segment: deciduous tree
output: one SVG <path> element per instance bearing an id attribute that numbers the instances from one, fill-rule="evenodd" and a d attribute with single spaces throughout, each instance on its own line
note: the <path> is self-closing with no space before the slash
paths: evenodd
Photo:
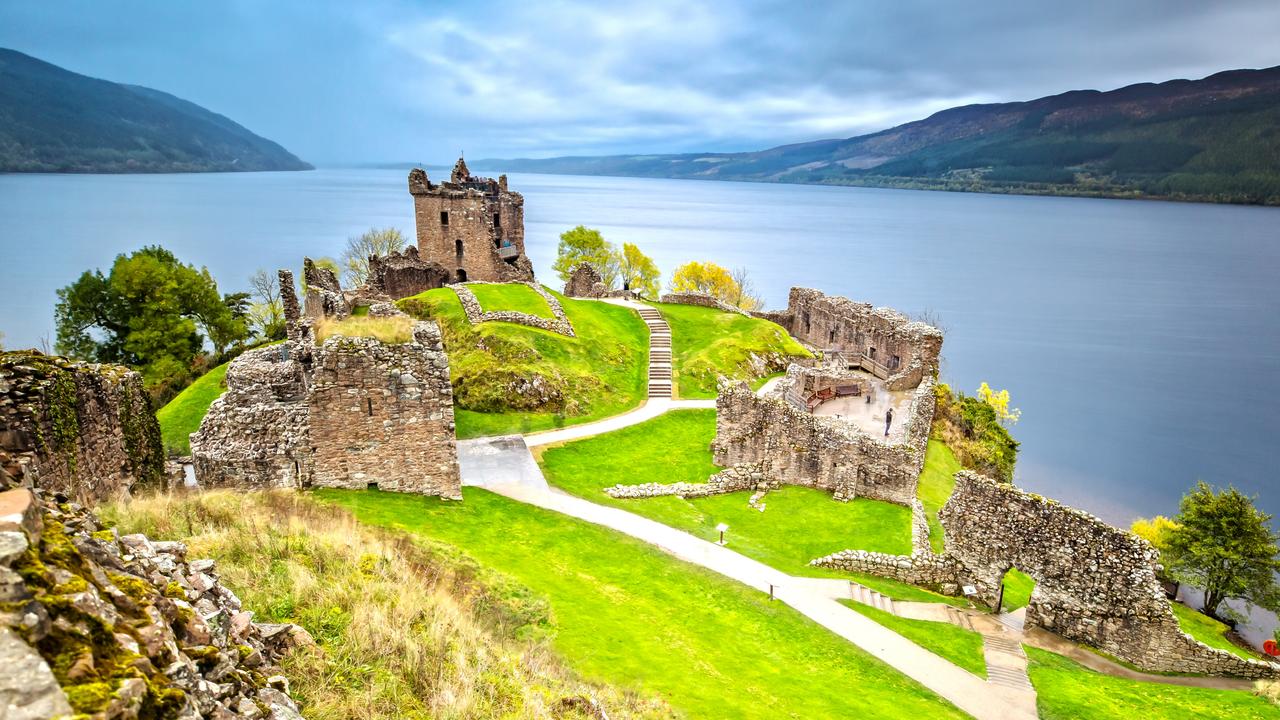
<path id="1" fill-rule="evenodd" d="M 760 301 L 734 277 L 738 273 L 743 280 L 749 281 L 745 268 L 733 272 L 712 262 L 691 261 L 680 266 L 673 272 L 670 284 L 671 291 L 677 293 L 694 292 L 710 295 L 728 304 L 747 310 L 757 309 Z"/>
<path id="2" fill-rule="evenodd" d="M 183 384 L 207 337 L 218 354 L 247 337 L 247 326 L 239 314 L 245 299 L 239 294 L 222 297 L 208 270 L 183 264 L 170 252 L 158 246 L 148 246 L 130 255 L 118 255 L 106 276 L 99 270 L 87 271 L 73 283 L 59 290 L 55 313 L 58 353 L 89 360 L 125 364 L 140 369 L 149 386 Z"/>
<path id="3" fill-rule="evenodd" d="M 599 231 L 580 225 L 562 233 L 559 240 L 556 259 L 553 263 L 552 267 L 564 283 L 568 281 L 574 269 L 583 261 L 592 265 L 600 275 L 607 289 L 616 289 L 619 276 L 619 256 L 613 245 L 605 240 Z"/>
<path id="4" fill-rule="evenodd" d="M 652 258 L 642 253 L 636 245 L 624 242 L 618 261 L 620 278 L 627 288 L 645 297 L 656 298 L 659 293 L 659 284 L 660 272 Z"/>
<path id="5" fill-rule="evenodd" d="M 381 228 L 372 228 L 357 237 L 349 237 L 341 258 L 341 275 L 349 287 L 362 285 L 367 281 L 369 273 L 369 263 L 368 258 L 372 255 L 382 256 L 401 251 L 407 246 L 407 242 L 399 229 L 393 227 Z"/>
<path id="6" fill-rule="evenodd" d="M 1010 408 L 1010 392 L 1006 389 L 995 391 L 984 380 L 977 391 L 978 399 L 992 407 L 996 414 L 997 419 L 1003 424 L 1008 425 L 1015 424 L 1020 420 L 1021 410 L 1017 408 Z"/>
<path id="7" fill-rule="evenodd" d="M 248 313 L 250 324 L 261 338 L 268 340 L 279 340 L 284 338 L 286 334 L 278 275 L 259 268 L 249 279 L 250 286 L 254 301 L 249 308 Z"/>
<path id="8" fill-rule="evenodd" d="M 1175 519 L 1177 526 L 1168 532 L 1167 548 L 1163 554 L 1171 574 L 1182 581 L 1200 588 L 1205 592 L 1204 612 L 1218 618 L 1220 603 L 1229 598 L 1241 598 L 1268 609 L 1280 609 L 1280 591 L 1277 587 L 1275 573 L 1280 570 L 1278 536 L 1270 529 L 1272 516 L 1257 509 L 1252 499 L 1232 487 L 1217 492 L 1205 482 L 1199 482 L 1181 501 L 1179 514 Z"/>

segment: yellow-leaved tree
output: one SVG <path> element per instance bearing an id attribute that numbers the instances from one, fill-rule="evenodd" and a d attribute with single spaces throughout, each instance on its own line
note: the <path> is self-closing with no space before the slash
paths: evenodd
<path id="1" fill-rule="evenodd" d="M 995 391 L 984 380 L 977 391 L 978 398 L 983 402 L 992 407 L 998 420 L 1003 424 L 1015 424 L 1020 418 L 1022 410 L 1015 408 L 1010 408 L 1010 392 L 1006 389 Z"/>
<path id="2" fill-rule="evenodd" d="M 695 292 L 710 295 L 724 302 L 749 311 L 759 308 L 759 299 L 748 292 L 744 292 L 744 287 L 730 270 L 711 262 L 692 261 L 680 266 L 674 271 L 670 283 L 670 290 L 675 293 Z M 737 273 L 744 281 L 747 277 L 744 269 Z"/>
<path id="3" fill-rule="evenodd" d="M 652 258 L 642 253 L 635 244 L 624 242 L 618 261 L 619 272 L 621 280 L 626 288 L 647 298 L 657 298 L 659 291 L 659 282 L 660 272 Z"/>
<path id="4" fill-rule="evenodd" d="M 1151 518 L 1139 518 L 1133 521 L 1129 531 L 1148 541 L 1158 550 L 1162 552 L 1168 548 L 1169 534 L 1180 527 L 1178 523 L 1163 515 L 1158 515 Z"/>

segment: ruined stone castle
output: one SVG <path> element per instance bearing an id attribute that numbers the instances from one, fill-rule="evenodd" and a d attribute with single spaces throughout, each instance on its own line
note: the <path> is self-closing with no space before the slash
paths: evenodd
<path id="1" fill-rule="evenodd" d="M 279 274 L 290 338 L 283 344 L 248 351 L 232 362 L 226 375 L 227 391 L 214 402 L 191 442 L 196 478 L 202 486 L 307 488 L 312 487 L 369 488 L 461 498 L 457 460 L 452 390 L 448 361 L 435 323 L 414 322 L 411 341 L 398 345 L 371 338 L 334 336 L 317 346 L 308 320 L 300 318 L 291 273 L 282 270 Z M 371 314 L 398 314 L 394 307 L 386 304 L 373 306 Z M 317 313 L 330 308 L 323 293 L 316 295 Z"/>
<path id="2" fill-rule="evenodd" d="M 418 255 L 422 261 L 437 263 L 449 271 L 454 282 L 477 281 L 503 282 L 534 280 L 533 266 L 525 254 L 522 194 L 508 190 L 505 174 L 495 179 L 472 176 L 461 157 L 453 169 L 449 181 L 433 184 L 423 169 L 414 169 L 409 173 L 408 184 L 414 202 Z"/>

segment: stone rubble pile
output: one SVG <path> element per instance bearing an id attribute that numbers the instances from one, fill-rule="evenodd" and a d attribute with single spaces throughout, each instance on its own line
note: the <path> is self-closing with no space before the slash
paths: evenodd
<path id="1" fill-rule="evenodd" d="M 257 624 L 233 592 L 220 583 L 212 560 L 187 559 L 184 543 L 153 541 L 142 535 L 120 536 L 77 503 L 23 488 L 0 493 L 0 668 L 0 710 L 6 720 L 37 720 L 70 716 L 109 720 L 164 717 L 185 720 L 301 720 L 277 664 L 286 652 L 311 652 L 312 638 L 298 625 Z"/>

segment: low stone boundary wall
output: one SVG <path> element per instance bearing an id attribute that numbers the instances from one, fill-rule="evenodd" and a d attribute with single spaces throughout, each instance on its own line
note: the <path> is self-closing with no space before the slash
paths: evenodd
<path id="1" fill-rule="evenodd" d="M 647 483 L 636 485 L 616 485 L 603 490 L 609 496 L 620 499 L 632 499 L 671 496 L 686 498 L 702 497 L 758 488 L 767 483 L 760 466 L 740 466 L 723 470 L 713 475 L 704 483 L 691 483 L 683 482 L 667 484 L 659 483 Z"/>
<path id="2" fill-rule="evenodd" d="M 911 584 L 938 588 L 944 594 L 957 595 L 960 587 L 958 564 L 951 558 L 931 553 L 916 552 L 909 556 L 895 555 L 862 550 L 845 550 L 810 561 L 809 565 L 889 578 Z"/>
<path id="3" fill-rule="evenodd" d="M 503 284 L 474 281 L 450 285 L 457 295 L 469 322 L 475 324 L 492 321 L 513 323 L 532 327 L 572 337 L 576 336 L 572 326 L 558 300 L 535 282 L 524 283 L 545 299 L 555 318 L 550 319 L 515 311 L 483 311 L 481 304 L 468 286 L 483 284 Z"/>
<path id="4" fill-rule="evenodd" d="M 661 296 L 660 303 L 691 305 L 714 308 L 722 311 L 735 313 L 750 317 L 752 315 L 742 309 L 722 301 L 710 295 L 699 293 L 669 293 Z"/>

